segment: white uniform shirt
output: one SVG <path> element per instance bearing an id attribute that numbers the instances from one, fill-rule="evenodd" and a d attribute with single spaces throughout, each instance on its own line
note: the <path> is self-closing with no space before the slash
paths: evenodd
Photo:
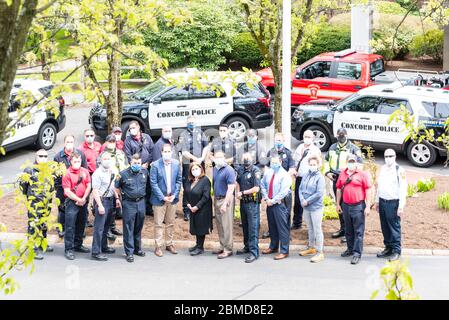
<path id="1" fill-rule="evenodd" d="M 313 143 L 310 145 L 306 147 L 304 143 L 301 143 L 297 148 L 294 153 L 293 158 L 296 163 L 296 167 L 298 167 L 298 163 L 301 159 L 303 156 L 305 150 L 308 149 L 308 153 L 307 154 L 302 160 L 299 166 L 298 173 L 299 176 L 302 177 L 309 171 L 309 168 L 308 159 L 313 155 L 320 157 L 321 157 L 321 152 L 319 148 Z"/>
<path id="2" fill-rule="evenodd" d="M 376 203 L 378 203 L 380 198 L 387 200 L 399 200 L 399 208 L 402 209 L 404 208 L 406 202 L 407 188 L 406 176 L 405 171 L 402 167 L 397 168 L 398 164 L 394 164 L 391 166 L 383 165 L 380 170 L 378 178 L 378 186 L 377 190 Z"/>

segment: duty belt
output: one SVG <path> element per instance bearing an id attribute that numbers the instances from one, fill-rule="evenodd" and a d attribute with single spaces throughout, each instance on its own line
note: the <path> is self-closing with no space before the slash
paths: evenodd
<path id="1" fill-rule="evenodd" d="M 131 198 L 126 197 L 122 199 L 125 201 L 136 202 L 138 202 L 143 199 L 144 199 L 144 197 L 140 197 L 132 199 L 133 198 Z"/>

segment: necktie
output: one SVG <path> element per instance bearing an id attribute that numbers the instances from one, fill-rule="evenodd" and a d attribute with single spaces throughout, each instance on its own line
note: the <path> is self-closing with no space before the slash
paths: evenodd
<path id="1" fill-rule="evenodd" d="M 268 196 L 269 199 L 272 199 L 273 195 L 273 187 L 275 175 L 273 172 L 273 174 L 270 181 L 269 185 Z"/>

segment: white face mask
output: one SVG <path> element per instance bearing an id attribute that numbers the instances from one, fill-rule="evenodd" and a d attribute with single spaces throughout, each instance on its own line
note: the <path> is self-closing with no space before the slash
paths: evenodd
<path id="1" fill-rule="evenodd" d="M 201 169 L 197 168 L 193 169 L 192 170 L 192 175 L 195 177 L 199 177 L 201 173 Z"/>
<path id="2" fill-rule="evenodd" d="M 132 128 L 131 130 L 130 128 L 130 133 L 132 136 L 136 136 L 138 133 L 138 129 L 136 128 Z"/>
<path id="3" fill-rule="evenodd" d="M 172 137 L 172 132 L 163 132 L 162 135 L 163 138 L 167 140 L 171 139 Z"/>
<path id="4" fill-rule="evenodd" d="M 167 161 L 171 159 L 172 157 L 172 153 L 170 152 L 168 153 L 166 152 L 162 154 L 162 159 L 165 161 Z"/>
<path id="5" fill-rule="evenodd" d="M 90 144 L 94 142 L 94 137 L 86 137 L 86 142 Z"/>
<path id="6" fill-rule="evenodd" d="M 317 172 L 318 170 L 318 166 L 314 165 L 310 165 L 312 166 L 309 166 L 309 170 L 312 172 Z"/>
<path id="7" fill-rule="evenodd" d="M 102 161 L 102 165 L 105 169 L 109 169 L 111 166 L 111 160 L 109 159 L 105 160 Z"/>
<path id="8" fill-rule="evenodd" d="M 81 163 L 74 163 L 73 165 L 72 163 L 72 167 L 75 171 L 76 170 L 80 169 L 81 165 Z"/>
<path id="9" fill-rule="evenodd" d="M 216 166 L 219 168 L 223 167 L 223 165 L 224 167 L 226 163 L 224 158 L 216 158 L 214 161 Z"/>
<path id="10" fill-rule="evenodd" d="M 121 134 L 117 134 L 115 135 L 116 141 L 120 141 L 122 136 Z"/>
<path id="11" fill-rule="evenodd" d="M 70 152 L 74 150 L 74 144 L 72 143 L 68 143 L 65 145 L 65 149 Z"/>
<path id="12" fill-rule="evenodd" d="M 388 157 L 390 158 L 385 158 L 385 162 L 387 165 L 388 166 L 392 166 L 395 162 L 395 158 L 393 157 Z"/>
<path id="13" fill-rule="evenodd" d="M 356 163 L 352 162 L 348 162 L 347 166 L 348 170 L 353 171 L 356 169 Z"/>
<path id="14" fill-rule="evenodd" d="M 308 137 L 303 139 L 305 145 L 307 145 L 307 146 L 312 144 L 313 143 L 313 139 Z"/>

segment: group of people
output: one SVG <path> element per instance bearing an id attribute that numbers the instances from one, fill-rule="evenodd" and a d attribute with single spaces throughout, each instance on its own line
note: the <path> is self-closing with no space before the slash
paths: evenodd
<path id="1" fill-rule="evenodd" d="M 142 246 L 141 236 L 146 214 L 154 215 L 155 256 L 162 257 L 165 251 L 174 254 L 178 253 L 173 243 L 176 212 L 182 189 L 182 206 L 185 221 L 189 221 L 191 234 L 196 237 L 196 245 L 188 249 L 192 257 L 204 253 L 205 237 L 212 232 L 214 222 L 218 231 L 220 248 L 212 252 L 221 260 L 234 254 L 233 239 L 235 201 L 239 202 L 244 247 L 236 250 L 236 255 L 246 255 L 244 262 L 251 263 L 258 259 L 260 254 L 268 255 L 273 254 L 276 261 L 288 258 L 292 230 L 301 228 L 304 220 L 308 230 L 309 241 L 306 249 L 300 252 L 300 256 L 311 256 L 311 263 L 324 260 L 322 226 L 326 177 L 332 180 L 341 229 L 331 236 L 344 240 L 348 246 L 342 257 L 352 257 L 351 264 L 357 264 L 362 257 L 365 219 L 371 208 L 371 199 L 375 199 L 381 222 L 385 248 L 378 256 L 399 259 L 401 252 L 401 237 L 400 220 L 404 210 L 406 190 L 405 172 L 395 161 L 395 152 L 390 149 L 385 151 L 385 164 L 380 171 L 376 197 L 371 197 L 372 184 L 369 174 L 363 170 L 361 150 L 347 139 L 347 131 L 342 128 L 337 133 L 337 142 L 329 148 L 324 166 L 320 149 L 314 143 L 314 133 L 307 129 L 303 134 L 303 140 L 294 152 L 285 146 L 283 133 L 276 133 L 273 147 L 266 151 L 258 140 L 256 130 L 250 129 L 240 145 L 231 139 L 227 125 L 220 125 L 218 135 L 210 143 L 194 117 L 189 116 L 186 128 L 175 145 L 172 129 L 165 127 L 159 140 L 154 144 L 150 136 L 142 132 L 138 121 L 129 123 L 129 134 L 123 135 L 121 128 L 115 127 L 102 145 L 95 141 L 95 134 L 90 128 L 84 131 L 84 142 L 76 149 L 74 135 L 64 137 L 64 148 L 54 156 L 54 161 L 66 165 L 66 173 L 55 180 L 56 195 L 59 200 L 58 222 L 64 227 L 58 233 L 64 238 L 65 258 L 75 260 L 75 252 L 91 253 L 93 260 L 107 261 L 107 254 L 114 254 L 116 250 L 108 245 L 108 238 L 122 234 L 127 262 L 134 262 L 134 256 L 145 256 Z M 259 252 L 260 209 L 262 203 L 266 204 L 268 231 L 264 236 L 270 238 L 269 248 Z M 94 218 L 92 249 L 85 247 L 83 241 L 88 221 L 88 203 L 92 204 Z M 36 152 L 36 164 L 47 161 L 48 155 L 44 149 Z M 115 225 L 116 217 L 123 217 L 122 233 Z M 212 164 L 212 180 L 206 174 L 206 165 Z M 23 193 L 30 197 L 30 188 L 23 182 Z M 42 250 L 36 247 L 36 259 L 43 259 Z M 33 176 L 33 170 L 27 167 L 26 172 Z M 28 234 L 34 232 L 29 224 Z"/>

